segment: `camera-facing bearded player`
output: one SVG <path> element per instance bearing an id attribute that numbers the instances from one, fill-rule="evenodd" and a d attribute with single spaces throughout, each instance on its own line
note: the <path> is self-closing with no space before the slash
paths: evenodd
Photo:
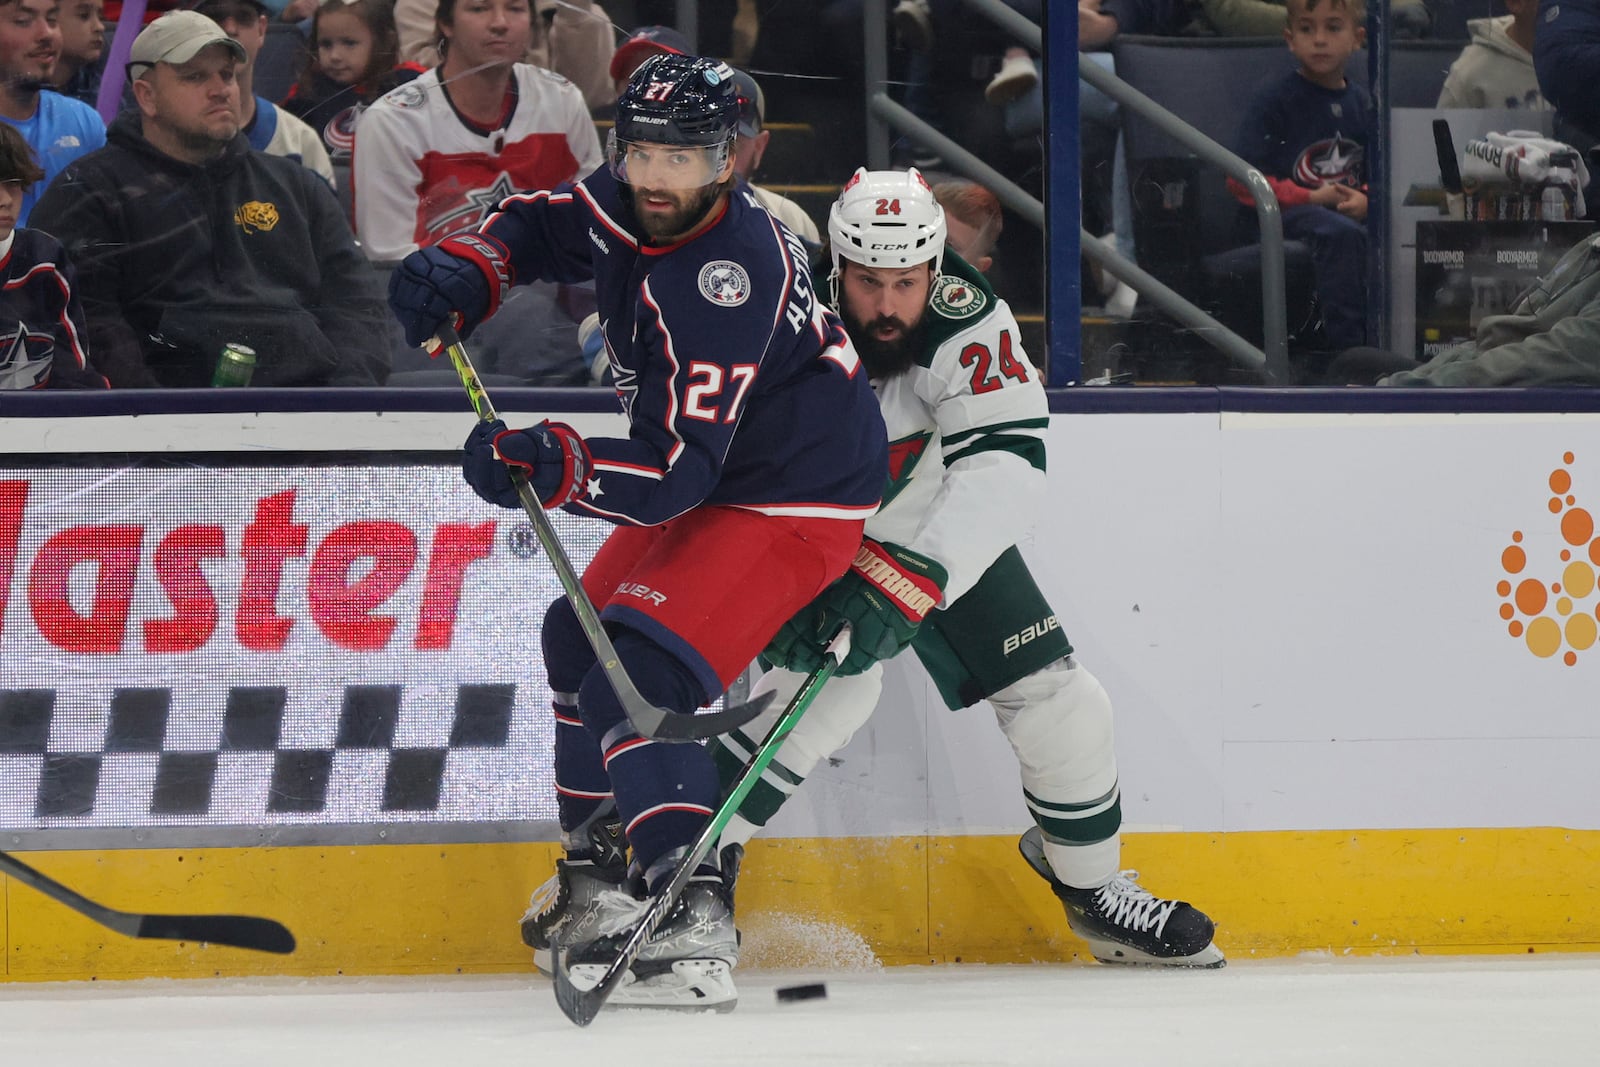
<path id="1" fill-rule="evenodd" d="M 411 344 L 422 344 L 449 320 L 465 335 L 496 310 L 511 284 L 594 280 L 602 337 L 628 421 L 627 437 L 585 439 L 569 426 L 547 422 L 525 430 L 477 426 L 465 444 L 464 472 L 474 491 L 493 504 L 520 507 L 505 464 L 521 466 L 542 503 L 617 524 L 582 579 L 629 675 L 649 703 L 687 715 L 720 696 L 784 622 L 849 568 L 887 478 L 885 429 L 866 374 L 840 323 L 815 293 L 802 242 L 761 207 L 732 171 L 739 103 L 729 66 L 710 60 L 670 53 L 646 60 L 619 99 L 606 164 L 576 183 L 506 198 L 475 233 L 453 236 L 406 257 L 391 280 L 390 300 Z M 659 894 L 720 801 L 720 786 L 709 752 L 701 745 L 655 743 L 635 734 L 566 597 L 545 613 L 541 642 L 555 713 L 555 781 L 565 857 L 526 915 L 522 930 L 541 967 L 564 966 L 577 987 L 592 986 L 646 905 L 629 892 L 627 847 L 648 895 Z M 729 1010 L 737 1003 L 731 973 L 738 951 L 727 874 L 715 854 L 705 858 L 610 1003 L 624 1006 Z"/>

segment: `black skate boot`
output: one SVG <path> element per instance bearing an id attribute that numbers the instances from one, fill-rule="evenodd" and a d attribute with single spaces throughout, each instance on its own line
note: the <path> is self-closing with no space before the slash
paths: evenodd
<path id="1" fill-rule="evenodd" d="M 1093 889 L 1079 889 L 1061 883 L 1055 877 L 1044 852 L 1042 832 L 1036 826 L 1023 834 L 1018 847 L 1028 864 L 1048 882 L 1064 906 L 1071 930 L 1088 943 L 1093 956 L 1100 962 L 1205 968 L 1224 967 L 1226 960 L 1213 941 L 1214 923 L 1203 913 L 1185 902 L 1156 897 L 1137 884 L 1137 872 L 1124 870 L 1104 885 Z"/>
<path id="2" fill-rule="evenodd" d="M 557 860 L 557 872 L 534 892 L 520 925 L 522 939 L 534 952 L 536 968 L 546 976 L 552 975 L 551 947 L 559 938 L 570 942 L 593 940 L 599 933 L 595 923 L 595 900 L 603 892 L 621 889 L 627 877 L 627 844 L 620 821 L 598 820 L 587 826 L 588 855 Z"/>
<path id="3" fill-rule="evenodd" d="M 698 875 L 686 885 L 654 936 L 647 942 L 629 972 L 607 1001 L 607 1007 L 724 1013 L 734 1010 L 738 1000 L 731 973 L 738 960 L 738 937 L 735 929 L 730 888 L 721 876 Z M 595 901 L 600 938 L 580 945 L 562 936 L 563 965 L 576 989 L 591 990 L 615 958 L 631 930 L 636 926 L 649 902 L 622 891 L 606 891 Z"/>

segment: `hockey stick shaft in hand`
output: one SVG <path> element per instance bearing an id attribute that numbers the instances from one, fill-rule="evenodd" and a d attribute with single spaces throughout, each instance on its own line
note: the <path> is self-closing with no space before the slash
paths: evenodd
<path id="1" fill-rule="evenodd" d="M 590 989 L 580 990 L 572 983 L 567 964 L 568 950 L 557 944 L 553 968 L 556 999 L 564 1014 L 577 1025 L 587 1026 L 596 1016 L 637 959 L 644 946 L 660 926 L 702 860 L 710 853 L 721 833 L 758 781 L 810 704 L 849 653 L 851 634 L 850 625 L 844 622 L 831 640 L 821 664 L 809 675 L 764 738 L 661 891 L 651 899 L 639 921 L 600 978 Z"/>
<path id="2" fill-rule="evenodd" d="M 695 742 L 737 729 L 764 711 L 769 701 L 760 700 L 718 712 L 693 715 L 682 714 L 654 705 L 642 696 L 618 658 L 617 652 L 541 504 L 523 472 L 513 466 L 509 471 L 518 498 L 556 572 L 581 625 L 634 730 L 648 739 L 670 742 Z M 436 340 L 445 348 L 480 421 L 492 422 L 499 418 L 457 332 L 447 324 L 440 328 Z"/>
<path id="3" fill-rule="evenodd" d="M 292 933 L 280 923 L 264 918 L 235 915 L 148 914 L 117 911 L 97 903 L 45 875 L 6 852 L 0 852 L 0 872 L 40 892 L 101 925 L 131 938 L 194 941 L 282 954 L 293 953 L 296 943 Z"/>

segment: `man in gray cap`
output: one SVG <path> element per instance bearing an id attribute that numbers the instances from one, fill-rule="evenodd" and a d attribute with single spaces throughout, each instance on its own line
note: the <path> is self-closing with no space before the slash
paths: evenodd
<path id="1" fill-rule="evenodd" d="M 109 129 L 106 146 L 73 162 L 48 189 L 35 208 L 34 225 L 58 237 L 77 266 L 92 349 L 98 367 L 114 387 L 210 386 L 225 345 L 242 345 L 256 352 L 251 386 L 381 385 L 388 372 L 389 318 L 375 277 L 354 240 L 333 191 L 313 172 L 287 159 L 254 151 L 240 131 L 238 70 L 246 54 L 214 21 L 193 11 L 173 11 L 147 25 L 131 45 L 129 68 L 138 109 L 122 112 Z"/>

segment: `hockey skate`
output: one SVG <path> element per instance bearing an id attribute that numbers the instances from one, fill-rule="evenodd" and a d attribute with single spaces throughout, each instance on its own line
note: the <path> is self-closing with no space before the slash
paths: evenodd
<path id="1" fill-rule="evenodd" d="M 533 949 L 536 968 L 547 977 L 553 973 L 552 946 L 559 939 L 575 942 L 592 940 L 599 936 L 596 900 L 602 892 L 622 889 L 627 876 L 626 843 L 620 822 L 596 822 L 587 828 L 590 857 L 557 860 L 557 872 L 533 893 L 527 910 L 520 921 L 522 941 Z"/>
<path id="2" fill-rule="evenodd" d="M 1211 968 L 1225 966 L 1225 957 L 1213 942 L 1214 922 L 1189 903 L 1158 898 L 1137 884 L 1137 872 L 1121 871 L 1102 887 L 1080 890 L 1057 881 L 1044 852 L 1042 832 L 1035 826 L 1023 834 L 1018 846 L 1027 863 L 1049 883 L 1064 906 L 1071 930 L 1085 941 L 1096 959 L 1105 963 Z"/>
<path id="3" fill-rule="evenodd" d="M 730 891 L 721 877 L 707 876 L 691 880 L 607 1002 L 607 1007 L 723 1013 L 734 1010 L 738 995 L 731 976 L 739 955 Z M 556 942 L 562 965 L 575 990 L 586 991 L 598 984 L 649 903 L 620 890 L 605 891 L 596 899 L 598 938 L 581 944 L 560 935 Z"/>

